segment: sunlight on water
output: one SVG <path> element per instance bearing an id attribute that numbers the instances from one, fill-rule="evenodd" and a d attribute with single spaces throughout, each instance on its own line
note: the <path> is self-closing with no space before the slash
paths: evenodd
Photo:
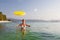
<path id="1" fill-rule="evenodd" d="M 47 32 L 48 33 L 60 34 L 60 31 L 59 31 L 60 30 L 60 23 L 58 22 L 57 23 L 53 23 L 53 22 L 52 23 L 47 22 L 47 23 L 34 23 L 35 25 L 32 25 L 31 30 L 35 32 L 41 32 L 42 31 L 42 32 Z M 36 25 L 36 26 L 35 26 Z"/>

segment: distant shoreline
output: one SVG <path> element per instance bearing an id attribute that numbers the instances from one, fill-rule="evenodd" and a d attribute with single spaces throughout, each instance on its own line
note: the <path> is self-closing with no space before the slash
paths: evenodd
<path id="1" fill-rule="evenodd" d="M 35 19 L 31 20 L 32 19 L 26 19 L 26 21 L 38 22 L 60 22 L 60 20 L 36 20 L 38 19 L 34 20 Z M 21 21 L 21 19 L 9 19 L 7 20 L 14 21 Z"/>

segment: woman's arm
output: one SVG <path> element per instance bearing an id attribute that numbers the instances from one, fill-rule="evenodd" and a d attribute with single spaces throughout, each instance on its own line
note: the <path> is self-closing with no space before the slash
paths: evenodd
<path id="1" fill-rule="evenodd" d="M 30 27 L 31 26 L 26 24 L 26 26 Z"/>

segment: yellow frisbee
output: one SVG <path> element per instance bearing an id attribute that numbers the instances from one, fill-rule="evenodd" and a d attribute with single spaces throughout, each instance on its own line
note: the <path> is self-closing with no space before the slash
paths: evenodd
<path id="1" fill-rule="evenodd" d="M 26 13 L 23 11 L 16 11 L 15 10 L 14 15 L 19 16 L 24 16 Z"/>

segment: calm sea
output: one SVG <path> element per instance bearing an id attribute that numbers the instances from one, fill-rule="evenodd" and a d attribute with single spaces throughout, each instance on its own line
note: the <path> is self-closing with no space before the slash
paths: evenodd
<path id="1" fill-rule="evenodd" d="M 26 35 L 25 35 L 23 40 L 60 40 L 60 22 L 43 22 L 35 21 L 37 22 L 33 21 L 35 22 L 31 21 L 26 21 L 27 24 L 30 24 L 31 27 L 27 27 L 27 31 Z M 17 25 L 21 23 L 21 21 L 15 21 L 17 22 L 4 23 L 0 23 L 0 40 L 22 40 L 21 32 L 15 27 L 19 26 Z"/>

